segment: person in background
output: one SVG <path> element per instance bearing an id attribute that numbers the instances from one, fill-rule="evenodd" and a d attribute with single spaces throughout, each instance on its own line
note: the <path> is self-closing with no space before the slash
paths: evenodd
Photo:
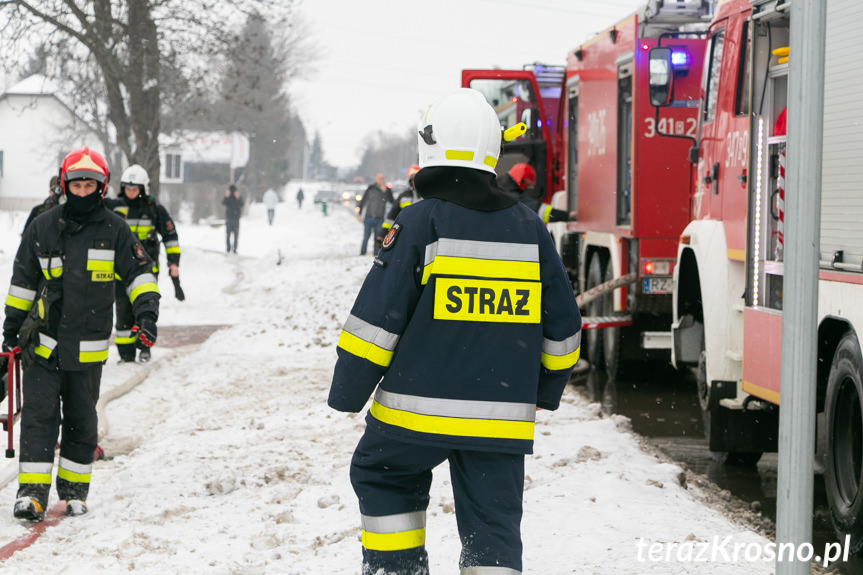
<path id="1" fill-rule="evenodd" d="M 179 267 L 181 252 L 175 223 L 164 206 L 148 193 L 149 175 L 143 167 L 136 163 L 127 167 L 121 175 L 119 197 L 113 200 L 105 199 L 106 206 L 125 219 L 131 230 L 136 236 L 154 263 L 152 272 L 158 279 L 160 254 L 160 237 L 164 245 L 169 268 L 169 274 L 174 285 L 175 297 L 180 301 L 184 301 L 185 296 L 179 281 Z M 120 356 L 120 363 L 136 362 L 135 335 L 132 331 L 135 318 L 132 305 L 122 283 L 118 281 L 115 285 L 116 315 L 116 324 L 115 343 Z M 145 347 L 140 350 L 138 358 L 141 363 L 149 362 L 151 356 L 150 349 Z"/>
<path id="2" fill-rule="evenodd" d="M 18 490 L 12 514 L 21 520 L 42 521 L 47 506 L 59 430 L 62 425 L 56 487 L 58 497 L 66 502 L 66 515 L 78 516 L 86 513 L 92 466 L 98 435 L 97 406 L 103 365 L 108 357 L 116 279 L 122 281 L 134 308 L 136 345 L 150 347 L 156 342 L 160 294 L 152 271 L 153 262 L 123 219 L 104 207 L 103 199 L 111 173 L 102 155 L 85 147 L 70 152 L 62 162 L 59 176 L 65 203 L 37 218 L 25 231 L 16 255 L 5 310 L 2 347 L 6 351 L 20 347 L 23 367 L 23 409 L 21 418 Z"/>
<path id="3" fill-rule="evenodd" d="M 302 188 L 300 188 L 297 193 L 296 197 L 298 204 L 298 209 L 301 209 L 302 203 L 304 199 L 304 194 Z"/>
<path id="4" fill-rule="evenodd" d="M 498 184 L 503 191 L 536 212 L 544 223 L 575 220 L 576 213 L 553 208 L 550 204 L 543 202 L 543 198 L 536 193 L 535 186 L 537 179 L 535 168 L 526 163 L 516 163 L 509 171 L 498 178 Z"/>
<path id="5" fill-rule="evenodd" d="M 41 214 L 58 205 L 58 202 L 61 195 L 61 189 L 59 181 L 59 177 L 55 175 L 51 177 L 49 185 L 49 195 L 44 201 L 33 208 L 32 209 L 25 223 L 24 229 L 26 229 L 35 218 Z"/>
<path id="6" fill-rule="evenodd" d="M 414 164 L 409 167 L 406 173 L 408 183 L 408 187 L 399 194 L 388 213 L 384 222 L 376 237 L 376 241 L 382 242 L 391 228 L 392 225 L 402 209 L 423 199 L 415 189 L 414 182 L 414 176 L 420 170 L 419 165 Z"/>
<path id="7" fill-rule="evenodd" d="M 384 173 L 377 173 L 374 183 L 367 188 L 357 208 L 357 219 L 364 223 L 363 239 L 360 250 L 360 255 L 366 255 L 369 238 L 379 230 L 383 224 L 387 203 L 395 203 L 391 191 L 387 188 Z"/>
<path id="8" fill-rule="evenodd" d="M 226 191 L 222 202 L 226 210 L 226 242 L 227 246 L 226 250 L 229 254 L 232 252 L 236 254 L 240 219 L 243 206 L 243 200 L 238 189 L 232 183 Z M 233 243 L 230 241 L 233 234 Z"/>
<path id="9" fill-rule="evenodd" d="M 272 226 L 276 207 L 279 202 L 279 198 L 277 193 L 271 188 L 264 193 L 262 200 L 267 209 L 268 222 L 270 226 Z"/>
<path id="10" fill-rule="evenodd" d="M 416 188 L 424 200 L 399 214 L 363 284 L 340 335 L 328 406 L 342 412 L 359 412 L 373 394 L 364 432 L 351 459 L 350 478 L 360 505 L 364 574 L 428 575 L 425 525 L 433 469 L 448 460 L 462 550 L 459 565 L 462 574 L 517 575 L 522 572 L 521 522 L 523 505 L 524 455 L 532 452 L 536 409 L 556 410 L 580 352 L 581 320 L 571 285 L 548 231 L 532 211 L 498 188 L 493 168 L 499 156 L 501 132 L 497 115 L 480 92 L 463 87 L 432 105 L 419 124 L 419 171 L 415 177 Z"/>

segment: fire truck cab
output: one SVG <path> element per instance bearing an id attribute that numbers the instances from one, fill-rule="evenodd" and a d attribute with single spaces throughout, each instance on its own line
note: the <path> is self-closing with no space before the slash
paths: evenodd
<path id="1" fill-rule="evenodd" d="M 537 170 L 537 188 L 531 192 L 558 210 L 578 214 L 574 220 L 547 224 L 577 293 L 582 295 L 586 331 L 583 356 L 614 378 L 626 364 L 651 358 L 669 361 L 672 277 L 678 235 L 689 220 L 689 184 L 692 167 L 686 155 L 695 138 L 704 42 L 703 33 L 710 20 L 709 2 L 649 0 L 643 8 L 569 52 L 565 67 L 531 66 L 523 70 L 464 70 L 461 85 L 481 90 L 497 111 L 504 129 L 521 120 L 529 125 L 528 134 L 506 145 L 496 171 L 502 175 L 516 162 L 528 162 Z M 674 47 L 676 80 L 674 100 L 660 115 L 648 100 L 648 52 L 657 45 Z"/>
<path id="2" fill-rule="evenodd" d="M 795 169 L 787 163 L 785 125 L 790 58 L 790 3 L 786 0 L 721 0 L 709 30 L 703 76 L 690 204 L 692 219 L 680 236 L 674 275 L 672 347 L 676 367 L 694 367 L 709 449 L 737 462 L 755 463 L 763 452 L 777 450 L 783 312 L 785 171 Z M 863 364 L 858 334 L 863 327 L 863 196 L 863 77 L 852 63 L 857 50 L 856 23 L 863 21 L 863 4 L 856 0 L 827 0 L 824 110 L 788 109 L 788 114 L 823 114 L 822 188 L 805 191 L 821 198 L 820 260 L 817 334 L 801 334 L 817 349 L 816 410 L 825 482 L 834 528 L 840 540 L 849 534 L 853 552 L 863 549 Z M 660 104 L 668 92 L 676 91 L 662 72 L 672 65 L 668 54 L 656 51 L 651 54 L 655 85 L 651 87 L 652 99 Z"/>

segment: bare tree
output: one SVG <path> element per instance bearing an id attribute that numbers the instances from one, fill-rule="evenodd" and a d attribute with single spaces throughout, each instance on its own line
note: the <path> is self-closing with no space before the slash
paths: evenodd
<path id="1" fill-rule="evenodd" d="M 160 167 L 158 140 L 161 129 L 162 99 L 164 95 L 163 76 L 169 77 L 168 87 L 192 94 L 206 90 L 208 63 L 232 45 L 232 29 L 250 13 L 256 12 L 288 28 L 295 0 L 1 0 L 0 8 L 0 37 L 4 38 L 0 52 L 0 60 L 8 70 L 18 66 L 34 49 L 33 38 L 39 38 L 47 58 L 65 64 L 46 68 L 60 79 L 69 79 L 69 60 L 74 60 L 76 55 L 91 59 L 100 73 L 105 114 L 116 134 L 117 144 L 129 161 L 143 165 L 150 175 L 152 193 L 157 195 Z M 168 97 L 175 100 L 178 94 L 172 93 Z"/>

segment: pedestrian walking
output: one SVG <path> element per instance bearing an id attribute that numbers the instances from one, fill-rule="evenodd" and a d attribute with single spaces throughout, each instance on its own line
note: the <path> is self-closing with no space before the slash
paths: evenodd
<path id="1" fill-rule="evenodd" d="M 496 114 L 478 91 L 462 89 L 433 104 L 419 124 L 419 170 L 414 179 L 423 201 L 398 214 L 367 277 L 341 332 L 328 404 L 339 411 L 359 412 L 373 394 L 365 430 L 351 459 L 350 478 L 360 504 L 364 574 L 428 575 L 425 524 L 433 468 L 448 460 L 458 529 L 463 548 L 459 562 L 462 575 L 519 575 L 522 571 L 521 521 L 524 479 L 524 455 L 532 452 L 536 408 L 555 410 L 580 352 L 580 318 L 569 280 L 548 231 L 534 212 L 498 189 L 493 169 L 500 152 L 500 125 Z"/>
<path id="2" fill-rule="evenodd" d="M 262 200 L 266 207 L 269 225 L 272 226 L 276 207 L 279 202 L 278 194 L 271 188 L 264 193 Z"/>
<path id="3" fill-rule="evenodd" d="M 59 499 L 66 501 L 66 515 L 86 514 L 93 458 L 97 445 L 98 424 L 96 407 L 99 396 L 102 367 L 108 356 L 115 280 L 122 281 L 134 308 L 136 345 L 150 347 L 155 342 L 160 297 L 150 258 L 125 222 L 102 204 L 110 175 L 108 165 L 100 154 L 85 147 L 69 153 L 62 162 L 59 177 L 65 203 L 37 218 L 25 231 L 16 255 L 3 324 L 3 350 L 21 348 L 23 368 L 23 405 L 20 434 L 18 490 L 13 512 L 16 518 L 32 521 L 43 520 L 51 486 L 55 447 L 62 426 L 56 488 Z"/>
<path id="4" fill-rule="evenodd" d="M 298 209 L 301 209 L 303 200 L 304 200 L 304 194 L 302 188 L 300 188 L 297 193 L 296 197 L 298 204 Z"/>
<path id="5" fill-rule="evenodd" d="M 131 229 L 155 264 L 151 270 L 157 278 L 160 270 L 160 238 L 165 247 L 166 257 L 169 267 L 169 275 L 174 286 L 175 296 L 179 301 L 184 301 L 185 297 L 179 278 L 179 266 L 181 253 L 176 225 L 165 207 L 148 193 L 149 175 L 143 167 L 136 163 L 127 167 L 123 172 L 120 179 L 120 191 L 118 199 L 105 199 L 106 206 L 125 219 Z M 115 342 L 120 358 L 120 363 L 134 363 L 136 358 L 135 335 L 132 331 L 135 317 L 130 299 L 122 283 L 118 281 L 115 285 L 116 314 L 115 333 Z M 148 362 L 151 356 L 149 348 L 143 347 L 138 354 L 138 360 L 142 363 Z"/>
<path id="6" fill-rule="evenodd" d="M 243 200 L 238 189 L 232 184 L 228 188 L 223 199 L 223 205 L 225 206 L 226 214 L 225 218 L 226 222 L 226 251 L 236 253 L 238 240 L 239 224 L 243 206 Z M 233 234 L 233 244 L 231 240 Z"/>
<path id="7" fill-rule="evenodd" d="M 384 173 L 377 173 L 374 183 L 367 188 L 357 208 L 358 220 L 364 223 L 363 239 L 360 250 L 360 255 L 365 255 L 367 251 L 368 240 L 380 229 L 383 223 L 387 203 L 395 203 L 391 191 L 387 188 Z"/>

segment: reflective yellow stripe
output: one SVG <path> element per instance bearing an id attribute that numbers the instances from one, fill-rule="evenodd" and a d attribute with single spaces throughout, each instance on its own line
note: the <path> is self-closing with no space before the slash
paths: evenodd
<path id="1" fill-rule="evenodd" d="M 114 268 L 114 261 L 94 260 L 88 260 L 86 268 L 87 271 L 113 272 Z"/>
<path id="2" fill-rule="evenodd" d="M 434 260 L 424 267 L 422 284 L 426 284 L 431 274 L 444 275 L 457 275 L 478 277 L 540 280 L 540 267 L 538 262 L 509 261 L 445 256 L 436 256 Z"/>
<path id="3" fill-rule="evenodd" d="M 77 473 L 59 466 L 58 471 L 58 478 L 61 478 L 73 483 L 89 483 L 91 479 L 91 473 Z"/>
<path id="4" fill-rule="evenodd" d="M 5 303 L 6 305 L 13 308 L 25 311 L 29 311 L 33 305 L 33 301 L 27 300 L 17 297 L 11 295 L 11 294 L 6 297 Z"/>
<path id="5" fill-rule="evenodd" d="M 338 346 L 348 352 L 363 359 L 367 359 L 373 363 L 385 367 L 389 366 L 392 359 L 393 352 L 382 348 L 343 330 L 339 336 Z"/>
<path id="6" fill-rule="evenodd" d="M 115 337 L 115 343 L 120 345 L 129 344 L 134 344 L 136 340 L 136 337 Z"/>
<path id="7" fill-rule="evenodd" d="M 103 351 L 91 352 L 79 352 L 79 362 L 84 363 L 88 363 L 101 362 L 107 360 L 109 351 L 107 349 Z"/>
<path id="8" fill-rule="evenodd" d="M 50 270 L 44 269 L 42 270 L 45 278 L 49 280 L 53 278 L 58 278 L 62 276 L 63 272 L 63 267 L 55 267 Z"/>
<path id="9" fill-rule="evenodd" d="M 434 298 L 433 318 L 439 320 L 449 320 L 508 323 L 524 323 L 535 324 L 540 323 L 542 284 L 537 282 L 499 281 L 440 277 L 437 281 Z"/>
<path id="10" fill-rule="evenodd" d="M 475 153 L 471 151 L 453 150 L 446 150 L 445 155 L 446 159 L 453 160 L 472 161 L 474 157 Z"/>
<path id="11" fill-rule="evenodd" d="M 580 347 L 574 351 L 564 356 L 556 356 L 542 353 L 541 358 L 542 365 L 548 369 L 553 371 L 569 369 L 577 363 L 580 355 Z"/>
<path id="12" fill-rule="evenodd" d="M 165 252 L 166 250 L 166 254 L 180 254 L 181 252 L 180 248 L 178 247 L 166 247 Z"/>
<path id="13" fill-rule="evenodd" d="M 423 433 L 470 437 L 481 437 L 507 439 L 532 440 L 534 433 L 534 422 L 479 419 L 470 419 L 422 415 L 388 408 L 373 400 L 370 412 L 377 420 L 388 424 Z"/>
<path id="14" fill-rule="evenodd" d="M 362 544 L 364 548 L 377 551 L 395 551 L 414 548 L 424 546 L 425 540 L 425 528 L 395 533 L 373 533 L 362 530 Z"/>
<path id="15" fill-rule="evenodd" d="M 18 480 L 19 484 L 46 484 L 50 485 L 52 481 L 51 473 L 19 473 Z"/>
<path id="16" fill-rule="evenodd" d="M 404 201 L 401 201 L 399 205 L 402 209 L 412 204 L 412 201 L 408 200 Z"/>
<path id="17" fill-rule="evenodd" d="M 495 168 L 496 164 L 498 160 L 495 158 L 491 156 L 486 156 L 484 162 L 484 164 L 489 166 L 493 168 Z"/>
<path id="18" fill-rule="evenodd" d="M 159 293 L 158 287 L 156 283 L 152 282 L 146 282 L 148 283 L 143 283 L 133 289 L 129 295 L 130 302 L 134 302 L 138 296 L 144 293 Z"/>
<path id="19" fill-rule="evenodd" d="M 552 209 L 552 205 L 546 205 L 540 208 L 541 213 L 540 214 L 541 218 L 544 223 L 549 223 L 550 216 Z"/>
<path id="20" fill-rule="evenodd" d="M 42 345 L 38 345 L 34 350 L 35 354 L 46 359 L 49 359 L 52 352 L 52 350 Z"/>

